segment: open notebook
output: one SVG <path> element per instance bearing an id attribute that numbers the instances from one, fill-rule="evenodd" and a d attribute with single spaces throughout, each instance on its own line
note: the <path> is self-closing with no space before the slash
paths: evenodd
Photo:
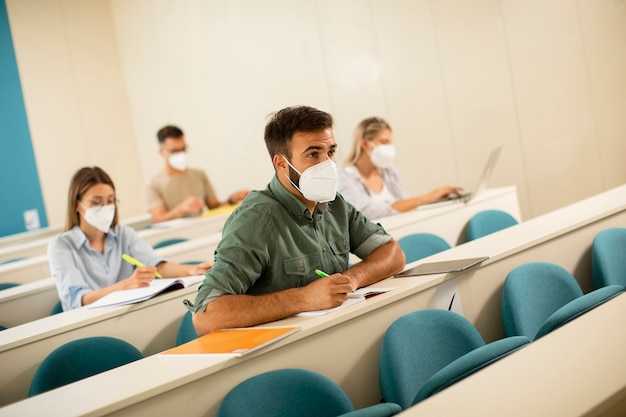
<path id="1" fill-rule="evenodd" d="M 363 301 L 372 296 L 395 290 L 398 287 L 373 287 L 369 286 L 357 289 L 348 295 L 348 299 L 340 305 L 336 307 L 322 310 L 310 311 L 302 312 L 296 315 L 303 317 L 324 315 L 339 310 L 343 309 L 352 305 Z"/>
<path id="2" fill-rule="evenodd" d="M 87 308 L 95 308 L 108 306 L 123 305 L 140 302 L 154 297 L 162 293 L 191 286 L 200 282 L 204 279 L 204 275 L 198 275 L 189 277 L 173 278 L 164 278 L 154 279 L 148 287 L 116 291 L 108 294 L 91 304 L 87 305 Z"/>

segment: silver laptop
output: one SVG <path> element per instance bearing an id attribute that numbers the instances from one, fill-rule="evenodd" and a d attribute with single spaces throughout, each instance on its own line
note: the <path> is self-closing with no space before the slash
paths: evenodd
<path id="1" fill-rule="evenodd" d="M 490 257 L 485 256 L 481 257 L 463 259 L 459 259 L 435 262 L 428 262 L 420 264 L 414 267 L 395 275 L 396 278 L 414 276 L 455 272 L 461 272 L 481 263 Z"/>
<path id="2" fill-rule="evenodd" d="M 449 196 L 437 201 L 419 206 L 418 209 L 424 209 L 438 207 L 450 202 L 467 202 L 479 195 L 487 189 L 489 180 L 492 174 L 502 149 L 501 145 L 492 150 L 474 189 L 472 191 Z"/>

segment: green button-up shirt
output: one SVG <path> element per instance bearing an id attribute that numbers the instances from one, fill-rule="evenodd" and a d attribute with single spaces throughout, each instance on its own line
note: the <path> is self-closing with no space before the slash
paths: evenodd
<path id="1" fill-rule="evenodd" d="M 349 252 L 363 259 L 377 248 L 388 242 L 391 238 L 380 225 L 371 222 L 338 194 L 333 202 L 318 204 L 313 214 L 274 176 L 265 190 L 250 192 L 244 201 L 229 217 L 225 223 L 221 240 L 215 252 L 214 266 L 206 272 L 204 281 L 199 288 L 194 307 L 188 306 L 193 311 L 204 309 L 209 302 L 224 294 L 266 294 L 306 285 L 320 277 L 313 271 L 319 269 L 330 274 L 344 271 L 348 268 Z"/>

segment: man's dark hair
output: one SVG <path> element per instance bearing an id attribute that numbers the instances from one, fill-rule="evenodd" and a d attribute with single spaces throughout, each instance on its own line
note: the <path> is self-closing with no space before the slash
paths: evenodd
<path id="1" fill-rule="evenodd" d="M 333 127 L 333 119 L 330 114 L 312 107 L 304 106 L 294 106 L 285 108 L 273 114 L 266 126 L 264 136 L 267 148 L 271 158 L 278 154 L 283 154 L 291 159 L 289 144 L 295 132 L 314 132 L 327 129 Z"/>
<path id="2" fill-rule="evenodd" d="M 176 126 L 172 125 L 167 125 L 159 130 L 157 133 L 157 136 L 159 144 L 163 144 L 167 138 L 173 138 L 178 139 L 184 135 L 182 130 Z"/>

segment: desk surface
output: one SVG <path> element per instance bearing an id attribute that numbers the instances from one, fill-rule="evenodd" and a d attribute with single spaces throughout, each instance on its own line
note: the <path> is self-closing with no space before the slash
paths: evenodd
<path id="1" fill-rule="evenodd" d="M 626 373 L 623 368 L 626 363 L 626 321 L 622 319 L 626 314 L 626 295 L 622 294 L 502 360 L 497 362 L 402 413 L 402 417 L 420 416 L 439 417 L 460 416 L 501 417 L 556 416 L 563 417 L 612 415 L 619 416 L 626 414 Z"/>
<path id="2" fill-rule="evenodd" d="M 208 212 L 213 214 L 201 217 L 185 218 L 157 224 L 150 228 L 144 228 L 137 231 L 138 235 L 152 245 L 168 239 L 177 238 L 193 239 L 212 233 L 221 232 L 225 221 L 235 206 L 236 205 L 221 207 L 217 210 Z M 0 282 L 9 282 L 12 276 L 14 281 L 19 283 L 28 282 L 29 277 L 34 277 L 33 273 L 17 271 L 20 267 L 31 268 L 37 267 L 36 271 L 41 271 L 45 274 L 36 278 L 48 276 L 49 272 L 47 257 L 47 249 L 49 241 L 53 236 L 44 238 L 16 245 L 12 247 L 0 248 L 0 261 L 17 258 L 27 258 L 5 265 L 0 265 Z"/>
<path id="3" fill-rule="evenodd" d="M 329 376 L 343 387 L 358 408 L 378 402 L 377 363 L 381 337 L 392 321 L 401 315 L 414 310 L 434 307 L 438 288 L 449 283 L 457 284 L 464 314 L 477 325 L 482 334 L 499 327 L 497 294 L 507 272 L 519 263 L 542 256 L 544 260 L 556 262 L 567 261 L 569 271 L 578 260 L 572 253 L 581 253 L 588 249 L 593 235 L 598 231 L 626 221 L 626 186 L 617 189 L 466 244 L 432 257 L 468 257 L 486 254 L 492 257 L 481 267 L 461 274 L 438 275 L 385 280 L 376 285 L 397 286 L 398 290 L 377 296 L 333 314 L 319 317 L 293 317 L 273 323 L 273 325 L 299 325 L 302 331 L 243 358 L 205 357 L 187 357 L 163 358 L 156 355 L 39 396 L 0 408 L 0 415 L 28 415 L 38 410 L 47 410 L 47 415 L 129 415 L 172 414 L 184 409 L 187 415 L 212 415 L 226 392 L 239 381 L 263 371 L 291 366 L 299 366 L 315 370 Z M 67 402 L 67 398 L 81 398 L 83 401 Z"/>
<path id="4" fill-rule="evenodd" d="M 49 227 L 16 234 L 0 238 L 0 262 L 13 258 L 35 256 L 40 254 L 44 254 L 49 240 L 56 235 L 63 232 L 63 225 L 54 225 Z M 151 218 L 149 214 L 145 214 L 139 216 L 123 219 L 122 223 L 134 228 L 136 230 L 140 230 L 151 223 Z"/>
<path id="5" fill-rule="evenodd" d="M 189 221 L 181 222 L 178 226 L 170 227 L 149 229 L 138 232 L 139 236 L 152 245 L 167 239 L 176 238 L 184 238 L 190 240 L 221 232 L 224 223 L 228 215 L 223 214 L 215 216 L 194 218 Z M 25 283 L 50 276 L 49 264 L 47 255 L 44 250 L 43 254 L 31 256 L 21 260 L 4 265 L 0 264 L 0 282 L 10 282 Z M 44 248 L 47 249 L 47 241 Z"/>
<path id="6" fill-rule="evenodd" d="M 376 219 L 375 222 L 380 223 L 388 233 L 397 238 L 413 233 L 420 232 L 434 233 L 446 240 L 453 247 L 466 241 L 465 226 L 472 216 L 482 210 L 493 209 L 505 211 L 514 217 L 518 222 L 522 222 L 517 194 L 517 188 L 513 186 L 488 189 L 467 203 L 460 201 L 427 209 L 418 209 L 403 213 Z"/>

